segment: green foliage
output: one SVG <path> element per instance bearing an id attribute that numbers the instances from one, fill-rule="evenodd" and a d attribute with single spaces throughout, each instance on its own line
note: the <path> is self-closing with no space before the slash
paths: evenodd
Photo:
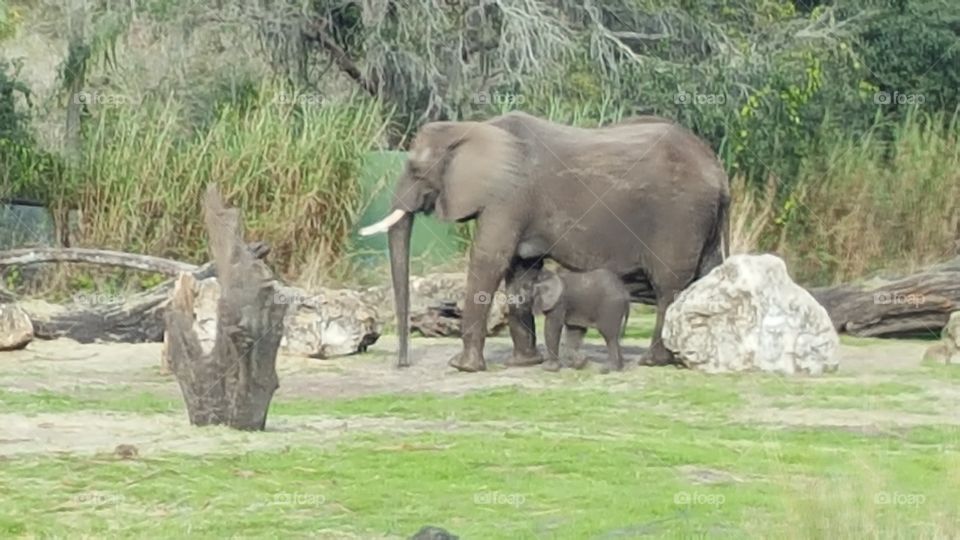
<path id="1" fill-rule="evenodd" d="M 0 0 L 0 41 L 13 37 L 16 33 L 22 17 L 19 8 L 9 4 L 8 0 Z"/>
<path id="2" fill-rule="evenodd" d="M 960 131 L 957 115 L 924 114 L 915 106 L 897 124 L 880 123 L 864 136 L 846 135 L 836 136 L 823 143 L 823 151 L 806 156 L 793 183 L 795 188 L 772 202 L 773 219 L 765 225 L 759 249 L 780 252 L 786 256 L 792 275 L 808 283 L 827 283 L 853 280 L 880 268 L 894 268 L 900 272 L 916 269 L 952 256 L 956 247 L 956 230 L 952 225 L 958 220 L 956 201 L 960 194 Z M 751 213 L 758 210 L 742 204 L 734 212 Z"/>
<path id="3" fill-rule="evenodd" d="M 573 0 L 503 3 L 413 1 L 389 4 L 389 10 L 364 10 L 359 2 L 339 0 L 262 2 L 241 0 L 227 8 L 196 0 L 153 0 L 131 4 L 88 5 L 88 41 L 75 46 L 60 72 L 65 87 L 83 66 L 113 90 L 138 100 L 136 107 L 84 107 L 85 156 L 83 169 L 66 175 L 59 159 L 38 149 L 30 135 L 28 110 L 22 105 L 29 92 L 8 64 L 0 69 L 0 189 L 58 204 L 80 202 L 98 210 L 85 213 L 85 220 L 104 220 L 108 204 L 131 211 L 130 224 L 115 214 L 108 222 L 86 227 L 86 242 L 191 258 L 202 257 L 201 233 L 185 205 L 166 220 L 132 219 L 168 211 L 171 194 L 213 179 L 224 182 L 239 173 L 243 203 L 263 211 L 287 190 L 305 194 L 302 182 L 277 191 L 255 178 L 296 175 L 309 169 L 303 136 L 325 138 L 314 112 L 346 103 L 338 144 L 355 149 L 402 145 L 423 122 L 440 119 L 481 119 L 515 109 L 582 127 L 606 124 L 634 115 L 654 114 L 671 118 L 704 137 L 718 153 L 738 188 L 759 194 L 772 184 L 771 217 L 753 247 L 792 250 L 799 244 L 822 266 L 813 276 L 812 259 L 799 276 L 822 280 L 870 269 L 886 256 L 925 260 L 945 253 L 952 241 L 934 232 L 933 219 L 950 219 L 939 206 L 912 224 L 937 245 L 926 248 L 870 249 L 869 263 L 853 263 L 823 222 L 837 209 L 825 187 L 872 194 L 875 181 L 843 165 L 851 157 L 835 150 L 864 140 L 857 162 L 867 169 L 920 177 L 896 159 L 907 151 L 896 146 L 917 119 L 908 117 L 909 103 L 930 121 L 944 122 L 925 133 L 945 155 L 923 154 L 933 162 L 954 163 L 946 141 L 955 140 L 956 124 L 948 124 L 958 105 L 960 4 L 946 0 L 821 2 L 766 0 L 609 0 L 587 4 Z M 264 70 L 252 63 L 197 60 L 155 88 L 129 87 L 115 47 L 135 18 L 159 31 L 207 35 L 220 47 L 220 34 L 242 29 L 258 39 L 260 58 L 279 80 L 264 80 Z M 354 226 L 359 202 L 338 213 L 334 199 L 296 203 L 333 218 L 329 226 L 341 240 Z M 346 181 L 360 167 L 350 151 L 338 154 L 327 177 L 350 198 L 363 196 Z M 366 109 L 349 96 L 359 87 L 377 103 L 377 122 L 390 118 L 385 135 L 358 116 Z M 265 81 L 286 94 L 285 115 L 263 119 Z M 170 195 L 145 195 L 129 178 L 159 178 L 170 185 Z M 917 213 L 873 194 L 866 207 L 912 217 Z M 5 4 L 0 5 L 0 40 L 9 23 L 21 15 Z M 924 186 L 945 190 L 954 178 L 944 169 Z M 268 157 L 265 152 L 279 141 L 301 149 Z M 318 232 L 317 216 L 296 215 L 299 225 Z M 327 237 L 323 251 L 337 257 L 344 243 Z M 847 185 L 830 172 L 855 175 L 863 185 Z M 467 247 L 472 227 L 463 224 L 456 229 Z M 350 123 L 364 124 L 358 140 L 348 131 Z M 200 149 L 215 144 L 220 161 Z M 190 246 L 174 248 L 173 231 Z M 281 257 L 295 257 L 290 246 L 281 249 Z M 287 266 L 288 272 L 304 266 L 303 260 Z M 332 56 L 329 42 L 344 52 Z M 272 220 L 256 226 L 274 230 Z"/>
<path id="4" fill-rule="evenodd" d="M 27 173 L 20 178 L 44 201 L 63 201 L 82 210 L 79 243 L 201 262 L 207 258 L 199 201 L 208 182 L 217 183 L 231 203 L 241 208 L 251 236 L 270 242 L 276 267 L 286 274 L 300 275 L 314 259 L 336 260 L 341 256 L 357 215 L 365 203 L 355 179 L 364 153 L 373 147 L 383 131 L 384 119 L 377 104 L 368 100 L 322 103 L 280 98 L 291 90 L 267 86 L 245 89 L 235 102 L 219 104 L 217 116 L 198 132 L 183 129 L 190 110 L 177 98 L 138 104 L 118 104 L 102 107 L 85 127 L 83 159 L 72 173 L 54 182 Z"/>
<path id="5" fill-rule="evenodd" d="M 19 78 L 20 62 L 9 63 L 0 58 L 0 198 L 15 195 L 47 201 L 52 200 L 46 196 L 48 187 L 56 184 L 61 177 L 62 169 L 60 161 L 54 156 L 38 148 L 30 124 L 31 116 L 24 106 L 32 105 L 30 89 Z"/>
<path id="6" fill-rule="evenodd" d="M 879 2 L 879 8 L 869 3 L 861 9 L 869 9 L 871 14 L 867 22 L 858 32 L 859 50 L 867 71 L 866 80 L 879 90 L 890 95 L 890 111 L 902 113 L 907 103 L 898 102 L 897 97 L 922 96 L 922 103 L 931 109 L 951 112 L 957 107 L 960 88 L 960 46 L 960 4 L 951 0 L 929 0 L 906 2 Z M 849 12 L 858 9 L 851 6 L 844 11 Z"/>

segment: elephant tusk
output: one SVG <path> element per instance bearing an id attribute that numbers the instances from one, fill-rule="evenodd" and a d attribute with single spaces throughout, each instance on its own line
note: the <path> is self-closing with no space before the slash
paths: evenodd
<path id="1" fill-rule="evenodd" d="M 362 237 L 385 232 L 391 227 L 403 218 L 407 213 L 403 210 L 397 209 L 379 222 L 360 229 L 359 233 Z"/>

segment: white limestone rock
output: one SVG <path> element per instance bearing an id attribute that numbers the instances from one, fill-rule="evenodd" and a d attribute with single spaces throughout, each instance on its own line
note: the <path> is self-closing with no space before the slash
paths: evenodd
<path id="1" fill-rule="evenodd" d="M 775 255 L 732 255 L 721 265 L 680 293 L 667 311 L 663 331 L 664 344 L 686 367 L 711 373 L 757 371 L 790 374 L 801 373 L 815 375 L 836 371 L 839 365 L 836 353 L 840 341 L 826 310 L 803 288 L 792 281 L 782 260 Z"/>

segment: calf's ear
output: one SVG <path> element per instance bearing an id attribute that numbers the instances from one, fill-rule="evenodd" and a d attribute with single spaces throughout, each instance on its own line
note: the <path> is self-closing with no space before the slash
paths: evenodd
<path id="1" fill-rule="evenodd" d="M 564 287 L 562 280 L 555 274 L 551 272 L 544 272 L 544 275 L 537 282 L 534 286 L 533 311 L 537 314 L 542 314 L 551 310 L 557 305 L 563 293 Z"/>

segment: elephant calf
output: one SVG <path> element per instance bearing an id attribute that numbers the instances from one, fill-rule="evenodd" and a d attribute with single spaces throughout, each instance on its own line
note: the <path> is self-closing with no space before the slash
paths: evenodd
<path id="1" fill-rule="evenodd" d="M 545 315 L 545 337 L 548 356 L 542 367 L 553 372 L 560 368 L 559 345 L 562 329 L 566 327 L 566 343 L 574 354 L 573 367 L 577 369 L 584 367 L 586 360 L 578 353 L 587 327 L 596 327 L 606 341 L 609 357 L 601 372 L 618 371 L 624 368 L 619 342 L 628 319 L 630 304 L 630 295 L 621 279 L 609 270 L 599 269 L 586 272 L 562 272 L 558 274 L 543 270 L 533 288 L 533 309 L 535 313 Z"/>

